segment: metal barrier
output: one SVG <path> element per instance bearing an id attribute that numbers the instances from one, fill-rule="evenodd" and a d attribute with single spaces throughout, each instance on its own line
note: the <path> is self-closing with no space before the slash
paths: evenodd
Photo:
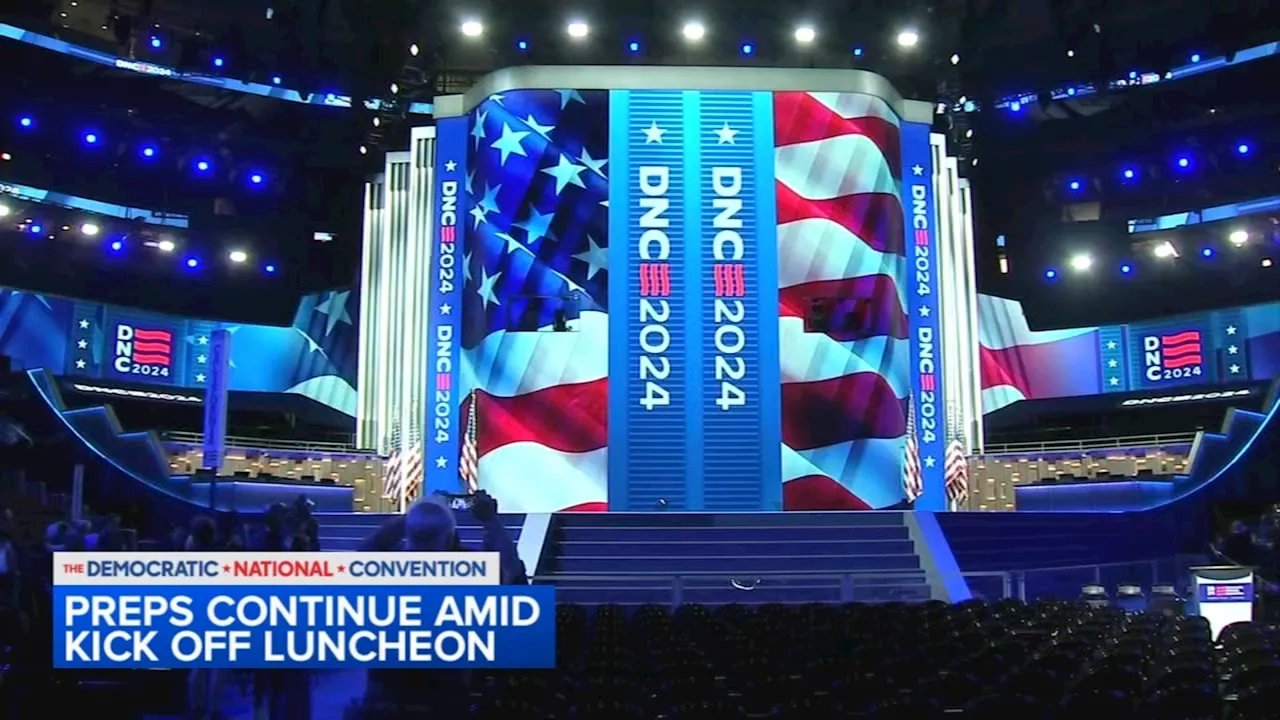
<path id="1" fill-rule="evenodd" d="M 601 583 L 597 587 L 586 586 L 582 589 L 613 590 L 653 590 L 669 588 L 672 607 L 685 604 L 684 596 L 688 590 L 734 590 L 747 594 L 766 584 L 780 586 L 800 582 L 813 589 L 815 583 L 828 583 L 840 603 L 856 602 L 855 592 L 858 587 L 875 583 L 881 587 L 890 586 L 893 580 L 909 576 L 918 577 L 922 571 L 914 570 L 819 573 L 739 575 L 696 574 L 668 575 L 634 575 L 558 574 L 534 576 L 533 584 L 557 584 L 562 582 Z M 981 571 L 960 573 L 967 579 L 991 578 L 999 579 L 1001 588 L 999 599 L 1028 600 L 1028 578 L 1043 574 L 1079 573 L 1084 579 L 1081 583 L 1104 584 L 1105 571 L 1109 569 L 1129 568 L 1135 571 L 1125 575 L 1145 573 L 1144 577 L 1125 577 L 1124 582 L 1134 581 L 1147 588 L 1159 584 L 1176 584 L 1188 567 L 1203 559 L 1187 556 L 1167 556 L 1157 559 L 1087 565 L 1062 566 L 1015 571 Z"/>
<path id="2" fill-rule="evenodd" d="M 1108 449 L 1154 447 L 1193 444 L 1200 432 L 1173 434 L 1100 438 L 1032 443 L 1016 443 L 1000 445 L 988 445 L 976 457 L 1037 452 L 1057 452 L 1099 450 Z"/>
<path id="3" fill-rule="evenodd" d="M 260 438 L 237 437 L 233 436 L 226 438 L 226 445 L 230 448 L 271 449 L 294 451 L 346 454 L 370 454 L 357 449 L 353 443 L 329 442 L 317 442 Z M 204 442 L 202 433 L 184 432 L 167 432 L 160 435 L 161 441 L 201 446 Z"/>

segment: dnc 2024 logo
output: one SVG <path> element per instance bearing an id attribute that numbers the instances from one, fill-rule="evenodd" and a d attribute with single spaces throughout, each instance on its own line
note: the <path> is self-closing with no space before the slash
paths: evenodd
<path id="1" fill-rule="evenodd" d="M 170 331 L 159 329 L 146 329 L 125 324 L 120 324 L 116 326 L 115 337 L 113 369 L 121 374 L 151 377 L 169 377 L 172 366 L 173 336 Z"/>
<path id="2" fill-rule="evenodd" d="M 1204 367 L 1203 339 L 1200 330 L 1188 330 L 1171 334 L 1150 335 L 1143 337 L 1143 362 L 1145 378 L 1150 382 L 1156 382 L 1194 378 L 1203 375 Z"/>

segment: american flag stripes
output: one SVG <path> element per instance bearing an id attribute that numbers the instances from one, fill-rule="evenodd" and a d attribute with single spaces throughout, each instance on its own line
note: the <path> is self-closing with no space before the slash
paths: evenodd
<path id="1" fill-rule="evenodd" d="M 403 472 L 405 489 L 401 504 L 405 507 L 411 502 L 421 489 L 424 477 L 423 454 L 424 449 L 421 434 L 416 420 L 410 426 L 405 451 L 405 459 Z"/>
<path id="2" fill-rule="evenodd" d="M 946 449 L 944 463 L 944 477 L 946 493 L 950 509 L 955 510 L 960 508 L 968 496 L 968 463 L 962 427 L 956 410 L 952 407 L 949 412 L 948 433 L 951 439 Z"/>
<path id="3" fill-rule="evenodd" d="M 472 493 L 478 491 L 479 469 L 479 461 L 477 449 L 478 408 L 476 404 L 476 394 L 473 390 L 466 408 L 466 427 L 462 442 L 460 457 L 459 471 L 464 483 L 465 492 Z"/>
<path id="4" fill-rule="evenodd" d="M 404 477 L 403 471 L 405 458 L 401 446 L 401 434 L 398 422 L 392 424 L 392 428 L 388 440 L 388 454 L 383 463 L 383 484 L 382 495 L 384 499 L 392 499 L 398 502 Z"/>
<path id="5" fill-rule="evenodd" d="M 923 494 L 923 481 L 918 444 L 916 436 L 916 428 L 914 404 L 909 402 L 902 474 L 903 489 L 908 502 L 913 502 Z"/>

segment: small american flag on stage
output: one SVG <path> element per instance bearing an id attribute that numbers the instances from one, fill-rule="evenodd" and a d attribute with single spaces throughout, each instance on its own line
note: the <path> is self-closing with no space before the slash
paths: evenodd
<path id="1" fill-rule="evenodd" d="M 968 497 L 968 463 L 963 434 L 958 420 L 953 416 L 951 427 L 951 440 L 946 449 L 944 468 L 945 487 L 948 500 L 953 510 L 959 509 Z"/>
<path id="2" fill-rule="evenodd" d="M 907 413 L 904 460 L 902 471 L 903 475 L 902 482 L 907 502 L 913 502 L 923 494 L 923 483 L 919 451 L 916 434 L 915 408 L 913 399 L 909 397 L 907 401 L 908 408 Z"/>
<path id="3" fill-rule="evenodd" d="M 465 485 L 466 492 L 473 493 L 478 490 L 477 410 L 477 395 L 473 389 L 467 408 L 468 410 L 465 434 L 463 438 L 459 470 Z"/>
<path id="4" fill-rule="evenodd" d="M 407 439 L 405 454 L 404 479 L 406 484 L 404 499 L 406 505 L 414 499 L 422 486 L 424 475 L 423 455 L 424 451 L 422 438 L 416 421 L 411 424 Z"/>
<path id="5" fill-rule="evenodd" d="M 393 499 L 398 501 L 400 494 L 400 489 L 403 479 L 404 456 L 401 445 L 401 434 L 398 423 L 392 423 L 392 428 L 388 442 L 388 455 L 383 464 L 383 489 L 382 494 L 384 499 Z"/>

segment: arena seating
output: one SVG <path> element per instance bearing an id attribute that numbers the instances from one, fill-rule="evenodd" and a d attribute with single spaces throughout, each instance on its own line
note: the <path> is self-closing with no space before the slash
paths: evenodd
<path id="1" fill-rule="evenodd" d="M 675 720 L 723 717 L 818 718 L 932 718 L 941 716 L 1064 718 L 1106 717 L 1193 720 L 1228 717 L 1246 720 L 1273 716 L 1280 697 L 1280 628 L 1249 624 L 1230 627 L 1216 648 L 1206 622 L 1199 618 L 1128 615 L 1114 608 L 1094 609 L 1063 603 L 969 602 L 963 604 L 723 607 L 687 605 L 673 611 L 652 605 L 630 611 L 609 605 L 594 611 L 578 606 L 558 607 L 557 671 L 477 674 L 474 718 L 671 718 Z"/>

